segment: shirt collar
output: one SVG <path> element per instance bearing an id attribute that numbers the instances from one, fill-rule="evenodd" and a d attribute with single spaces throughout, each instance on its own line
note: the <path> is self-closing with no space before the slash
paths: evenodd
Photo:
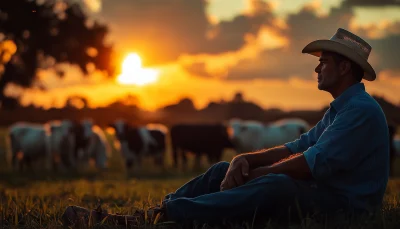
<path id="1" fill-rule="evenodd" d="M 348 88 L 333 101 L 330 104 L 330 106 L 334 108 L 336 111 L 340 111 L 344 106 L 350 98 L 357 94 L 361 92 L 365 92 L 365 87 L 363 83 L 356 83 Z"/>

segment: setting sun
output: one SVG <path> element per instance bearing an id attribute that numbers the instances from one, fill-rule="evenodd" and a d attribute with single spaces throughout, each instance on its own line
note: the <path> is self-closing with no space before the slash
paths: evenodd
<path id="1" fill-rule="evenodd" d="M 122 73 L 117 77 L 117 81 L 121 84 L 128 85 L 137 85 L 141 86 L 152 83 L 157 81 L 159 72 L 157 70 L 153 69 L 142 68 L 142 63 L 139 55 L 135 53 L 130 53 L 124 60 L 122 64 Z"/>

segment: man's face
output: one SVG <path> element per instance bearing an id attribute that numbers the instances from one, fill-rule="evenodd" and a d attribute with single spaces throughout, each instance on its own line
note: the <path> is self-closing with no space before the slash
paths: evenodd
<path id="1" fill-rule="evenodd" d="M 319 65 L 315 68 L 315 72 L 318 73 L 318 88 L 319 90 L 330 91 L 338 85 L 340 81 L 339 69 L 332 56 L 328 53 L 322 52 L 322 53 L 319 59 Z"/>

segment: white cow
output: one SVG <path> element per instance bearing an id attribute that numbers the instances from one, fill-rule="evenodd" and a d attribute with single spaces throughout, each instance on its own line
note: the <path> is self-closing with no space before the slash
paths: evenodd
<path id="1" fill-rule="evenodd" d="M 43 125 L 24 122 L 19 122 L 14 124 L 9 127 L 9 135 L 7 141 L 7 153 L 6 157 L 8 162 L 14 170 L 21 170 L 24 165 L 31 166 L 31 162 L 43 159 L 45 160 L 45 168 L 50 170 L 51 168 L 52 157 L 50 147 L 50 133 L 48 129 Z"/>
<path id="2" fill-rule="evenodd" d="M 309 124 L 303 120 L 299 119 L 283 119 L 270 123 L 266 125 L 260 122 L 256 121 L 243 121 L 238 119 L 234 119 L 229 122 L 229 131 L 231 139 L 235 146 L 237 153 L 241 153 L 250 152 L 273 147 L 292 141 L 298 138 L 303 133 L 310 129 Z"/>
<path id="3" fill-rule="evenodd" d="M 87 164 L 90 159 L 92 159 L 95 161 L 96 167 L 102 169 L 107 168 L 107 161 L 111 156 L 111 148 L 108 143 L 107 139 L 103 130 L 98 126 L 93 124 L 92 120 L 83 120 L 81 124 L 83 126 L 84 136 L 85 140 L 87 140 L 87 144 L 83 150 L 83 154 L 80 155 L 79 158 L 83 163 Z"/>

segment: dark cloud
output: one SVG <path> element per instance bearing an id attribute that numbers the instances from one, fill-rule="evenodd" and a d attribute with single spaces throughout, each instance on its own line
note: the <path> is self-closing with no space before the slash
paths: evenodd
<path id="1" fill-rule="evenodd" d="M 318 17 L 313 9 L 305 6 L 299 13 L 290 15 L 287 20 L 288 29 L 281 33 L 289 39 L 289 46 L 284 48 L 269 50 L 265 50 L 258 56 L 256 60 L 242 60 L 235 66 L 229 70 L 228 77 L 229 80 L 242 80 L 260 78 L 275 78 L 286 79 L 294 75 L 303 78 L 311 78 L 313 72 L 318 62 L 318 58 L 301 53 L 301 50 L 310 42 L 317 39 L 329 39 L 336 31 L 339 27 L 347 29 L 351 18 L 351 10 L 343 8 L 333 9 L 328 17 Z"/>
<path id="2" fill-rule="evenodd" d="M 386 69 L 395 70 L 400 70 L 400 45 L 399 47 L 400 41 L 400 34 L 395 34 L 385 37 L 385 38 L 369 40 L 368 41 L 371 45 L 373 49 L 374 54 L 378 57 L 375 62 L 375 71 L 381 71 Z"/>
<path id="3" fill-rule="evenodd" d="M 343 2 L 343 5 L 352 6 L 369 6 L 374 7 L 383 6 L 387 6 L 400 5 L 400 1 L 398 0 L 347 0 Z"/>
<path id="4" fill-rule="evenodd" d="M 214 54 L 238 50 L 245 44 L 245 35 L 256 35 L 262 25 L 269 24 L 274 18 L 268 5 L 264 4 L 259 0 L 254 0 L 254 13 L 250 15 L 239 15 L 229 21 L 223 21 L 216 25 L 211 24 L 207 17 L 206 10 L 207 0 L 114 0 L 112 1 L 104 1 L 101 14 L 104 19 L 110 22 L 112 30 L 124 44 L 129 44 L 126 49 L 138 51 L 143 58 L 144 64 L 156 64 L 175 60 L 182 54 L 196 54 L 203 53 Z"/>
<path id="5" fill-rule="evenodd" d="M 283 33 L 289 40 L 290 44 L 288 47 L 272 50 L 264 50 L 256 59 L 250 60 L 241 60 L 239 63 L 229 70 L 228 77 L 229 80 L 243 80 L 259 78 L 263 79 L 270 78 L 275 78 L 286 79 L 294 75 L 306 79 L 311 79 L 315 68 L 318 63 L 318 58 L 307 54 L 302 54 L 301 51 L 309 42 L 319 39 L 328 39 L 335 33 L 338 28 L 344 28 L 360 36 L 372 45 L 372 52 L 369 60 L 376 72 L 387 69 L 394 70 L 400 69 L 400 45 L 400 32 L 400 23 L 396 22 L 388 25 L 386 31 L 388 35 L 383 38 L 375 39 L 367 38 L 368 31 L 375 28 L 362 29 L 354 31 L 349 29 L 350 21 L 354 15 L 351 7 L 341 6 L 341 7 L 332 9 L 329 15 L 325 17 L 318 17 L 313 9 L 306 7 L 298 13 L 290 15 L 287 20 L 288 27 Z"/>
<path id="6" fill-rule="evenodd" d="M 257 59 L 257 61 L 251 60 L 244 60 L 240 61 L 237 65 L 230 70 L 228 74 L 228 80 L 235 80 L 262 79 L 271 79 L 273 78 L 286 79 L 293 75 L 300 76 L 310 76 L 316 66 L 316 59 L 307 58 L 299 54 L 299 50 L 293 50 L 289 48 L 279 48 L 281 49 L 268 50 L 264 51 Z"/>

